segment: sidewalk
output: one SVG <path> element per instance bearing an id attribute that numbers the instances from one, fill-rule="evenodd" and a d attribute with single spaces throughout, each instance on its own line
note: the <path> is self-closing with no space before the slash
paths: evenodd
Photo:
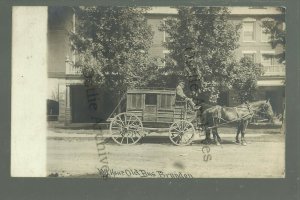
<path id="1" fill-rule="evenodd" d="M 74 130 L 79 129 L 92 130 L 99 129 L 106 130 L 104 129 L 109 129 L 109 122 L 105 123 L 73 123 L 67 124 L 56 121 L 48 121 L 48 128 L 68 129 L 74 129 Z M 248 126 L 248 128 L 253 129 L 274 129 L 278 128 L 280 129 L 282 125 L 283 124 L 278 122 L 273 124 L 267 123 L 250 123 Z M 229 124 L 227 125 L 223 125 L 222 127 L 228 128 L 227 127 L 231 128 L 235 128 L 235 125 Z"/>
<path id="2" fill-rule="evenodd" d="M 48 128 L 52 128 L 67 129 L 97 129 L 95 128 L 108 129 L 109 127 L 109 122 L 105 123 L 74 123 L 66 124 L 62 122 L 54 121 L 48 121 Z"/>
<path id="3" fill-rule="evenodd" d="M 50 128 L 49 130 L 48 128 L 47 138 L 86 138 L 95 138 L 96 134 L 97 135 L 107 138 L 111 136 L 110 135 L 109 130 L 102 130 L 104 131 L 96 130 L 87 130 L 79 129 L 81 130 L 63 129 L 58 129 Z"/>

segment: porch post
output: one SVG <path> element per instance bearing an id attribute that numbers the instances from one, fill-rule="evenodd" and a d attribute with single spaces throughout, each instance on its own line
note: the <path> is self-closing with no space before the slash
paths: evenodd
<path id="1" fill-rule="evenodd" d="M 71 98 L 70 85 L 66 85 L 66 100 L 65 115 L 65 123 L 66 125 L 71 123 L 72 122 L 71 107 Z"/>
<path id="2" fill-rule="evenodd" d="M 59 114 L 58 121 L 60 122 L 64 122 L 65 120 L 66 103 L 66 85 L 64 84 L 59 84 Z"/>

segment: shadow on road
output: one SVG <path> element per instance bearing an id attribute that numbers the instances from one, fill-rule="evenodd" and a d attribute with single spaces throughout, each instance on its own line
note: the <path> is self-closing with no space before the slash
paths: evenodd
<path id="1" fill-rule="evenodd" d="M 176 146 L 170 141 L 169 137 L 157 136 L 146 136 L 148 137 L 144 137 L 137 143 L 133 145 L 151 144 L 155 144 L 168 145 Z M 198 140 L 194 140 L 190 145 L 196 144 L 197 145 L 216 145 L 213 143 L 209 144 L 205 144 L 203 143 L 203 139 L 196 139 Z M 106 138 L 104 141 L 104 143 L 111 145 L 120 145 L 116 143 L 115 143 L 112 138 Z M 223 139 L 221 143 L 222 145 L 225 144 L 235 144 L 234 140 L 228 139 Z"/>
<path id="2" fill-rule="evenodd" d="M 215 145 L 215 143 L 213 142 L 209 144 L 203 143 L 203 142 L 202 138 L 201 140 L 195 140 L 191 143 L 194 144 L 199 144 L 202 145 L 200 144 L 205 145 Z M 225 144 L 237 144 L 232 140 L 228 139 L 224 140 L 226 139 L 222 139 L 221 143 L 222 145 Z"/>

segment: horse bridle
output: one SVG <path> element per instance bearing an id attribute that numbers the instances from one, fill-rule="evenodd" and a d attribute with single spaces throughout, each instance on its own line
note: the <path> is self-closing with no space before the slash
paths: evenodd
<path id="1" fill-rule="evenodd" d="M 264 115 L 268 115 L 268 112 L 267 111 L 268 105 L 265 103 L 262 108 L 262 111 L 260 110 L 257 111 L 253 109 L 251 105 L 248 103 L 246 103 L 246 105 L 249 111 L 249 114 L 242 117 L 241 118 L 247 117 L 249 116 L 253 117 L 254 115 L 259 116 L 259 114 Z"/>
<path id="2" fill-rule="evenodd" d="M 268 115 L 267 108 L 268 110 L 268 104 L 265 103 L 262 108 L 262 112 L 261 110 L 257 111 L 255 111 L 256 116 L 257 115 L 261 114 L 264 115 Z"/>

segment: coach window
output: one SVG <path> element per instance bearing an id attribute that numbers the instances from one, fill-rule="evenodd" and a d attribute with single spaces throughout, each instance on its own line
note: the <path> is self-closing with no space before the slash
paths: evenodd
<path id="1" fill-rule="evenodd" d="M 141 109 L 143 105 L 142 104 L 142 94 L 128 94 L 127 97 L 128 98 L 127 103 L 127 107 L 131 109 Z"/>
<path id="2" fill-rule="evenodd" d="M 251 18 L 247 18 L 243 20 L 243 41 L 246 42 L 254 42 L 255 40 L 255 30 L 256 20 Z"/>
<path id="3" fill-rule="evenodd" d="M 160 97 L 160 102 L 159 107 L 162 109 L 172 109 L 173 107 L 174 102 L 175 98 L 174 100 L 174 95 L 166 94 L 161 94 Z"/>
<path id="4" fill-rule="evenodd" d="M 157 94 L 146 94 L 145 99 L 145 105 L 157 105 Z"/>

